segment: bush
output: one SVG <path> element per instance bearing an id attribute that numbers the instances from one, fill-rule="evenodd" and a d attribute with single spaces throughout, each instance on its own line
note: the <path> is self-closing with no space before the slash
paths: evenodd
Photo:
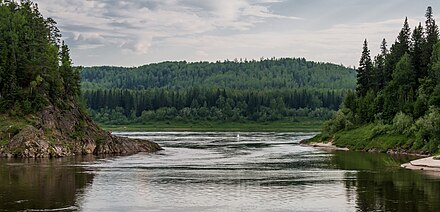
<path id="1" fill-rule="evenodd" d="M 353 126 L 352 122 L 349 119 L 347 114 L 346 114 L 341 110 L 340 110 L 334 115 L 333 119 L 330 120 L 324 123 L 323 131 L 326 133 L 331 134 L 332 134 L 341 130 L 346 129 L 347 129 Z"/>
<path id="2" fill-rule="evenodd" d="M 413 129 L 414 129 L 416 135 L 419 140 L 424 142 L 425 143 L 425 147 L 428 151 L 433 152 L 437 151 L 439 149 L 440 139 L 440 113 L 438 109 L 432 108 L 431 108 L 428 113 L 428 114 L 418 119 L 414 125 Z"/>
<path id="3" fill-rule="evenodd" d="M 396 114 L 393 120 L 393 128 L 394 132 L 398 134 L 402 134 L 409 135 L 411 131 L 411 127 L 413 124 L 413 119 L 411 116 L 407 115 L 402 112 L 400 112 Z"/>
<path id="4" fill-rule="evenodd" d="M 393 126 L 389 125 L 383 124 L 383 122 L 377 122 L 373 129 L 372 128 L 370 136 L 369 138 L 370 140 L 378 136 L 387 134 L 391 131 L 393 131 Z"/>

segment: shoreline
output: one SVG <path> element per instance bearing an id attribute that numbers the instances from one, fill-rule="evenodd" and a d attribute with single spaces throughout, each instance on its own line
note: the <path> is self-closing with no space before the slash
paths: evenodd
<path id="1" fill-rule="evenodd" d="M 351 150 L 345 147 L 338 147 L 332 143 L 330 142 L 326 143 L 320 142 L 304 143 L 308 140 L 305 140 L 300 142 L 301 145 L 306 146 L 312 147 L 324 150 L 333 151 L 349 151 Z"/>
<path id="2" fill-rule="evenodd" d="M 401 167 L 407 169 L 412 170 L 431 171 L 440 172 L 440 160 L 436 160 L 432 155 L 432 157 L 428 157 L 415 160 L 409 162 L 401 165 Z"/>
<path id="3" fill-rule="evenodd" d="M 400 167 L 411 170 L 415 170 L 435 172 L 440 172 L 440 159 L 433 159 L 436 157 L 434 156 L 425 155 L 421 154 L 404 152 L 392 150 L 388 150 L 385 154 L 393 155 L 397 154 L 404 155 L 411 155 L 416 156 L 421 158 L 414 160 L 408 162 L 400 165 Z M 300 142 L 301 145 L 306 146 L 312 147 L 328 151 L 351 151 L 346 147 L 342 148 L 337 146 L 332 142 L 326 142 L 328 143 L 320 142 L 312 142 L 308 143 L 308 140 L 304 140 Z M 368 152 L 375 152 L 373 151 L 365 151 Z"/>

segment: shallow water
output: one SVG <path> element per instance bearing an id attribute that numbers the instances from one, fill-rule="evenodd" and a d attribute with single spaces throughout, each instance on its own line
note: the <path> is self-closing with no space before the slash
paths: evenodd
<path id="1" fill-rule="evenodd" d="M 44 160 L 0 160 L 0 209 L 21 210 L 31 210 L 52 209 L 64 211 L 76 210 L 89 211 L 288 211 L 440 211 L 440 177 L 435 173 L 428 174 L 400 169 L 398 165 L 413 158 L 354 152 L 327 152 L 313 148 L 299 145 L 299 141 L 314 135 L 305 133 L 241 133 L 238 139 L 236 133 L 196 133 L 192 132 L 142 133 L 121 133 L 119 135 L 156 141 L 163 146 L 165 150 L 155 154 L 138 154 L 130 156 L 118 156 L 106 158 L 84 157 Z"/>

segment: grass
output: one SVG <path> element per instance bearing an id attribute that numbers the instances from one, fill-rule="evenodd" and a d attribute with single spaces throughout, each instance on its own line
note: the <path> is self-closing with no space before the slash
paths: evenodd
<path id="1" fill-rule="evenodd" d="M 385 133 L 376 135 L 375 130 L 376 124 L 368 124 L 353 129 L 338 131 L 334 136 L 334 142 L 336 146 L 341 147 L 346 147 L 352 150 L 358 150 L 362 151 L 373 150 L 384 152 L 391 149 L 398 149 L 419 150 L 419 148 L 414 148 L 414 138 L 401 134 L 390 133 L 390 132 Z M 312 138 L 307 142 L 325 142 L 330 140 L 330 137 L 320 134 Z"/>
<path id="2" fill-rule="evenodd" d="M 403 147 L 406 142 L 411 139 L 404 135 L 400 134 L 388 134 L 378 135 L 373 137 L 373 129 L 375 126 L 376 125 L 372 124 L 362 126 L 354 129 L 341 131 L 335 134 L 335 144 L 338 146 L 342 146 L 347 147 L 354 150 L 365 150 L 374 149 L 382 151 L 385 151 L 389 149 L 393 149 Z"/>
<path id="3" fill-rule="evenodd" d="M 239 122 L 207 121 L 191 121 L 187 122 L 183 121 L 156 121 L 143 124 L 117 125 L 99 125 L 105 129 L 115 131 L 246 131 L 253 132 L 251 131 L 280 132 L 313 132 L 320 131 L 323 121 L 314 119 L 308 119 L 304 118 L 293 121 L 286 120 L 270 122 L 255 122 L 251 121 Z"/>
<path id="4" fill-rule="evenodd" d="M 8 140 L 0 140 L 0 147 L 7 145 L 9 142 Z"/>
<path id="5" fill-rule="evenodd" d="M 16 134 L 22 129 L 29 124 L 28 120 L 26 118 L 12 117 L 2 114 L 0 114 L 0 140 L 4 141 L 9 139 Z"/>

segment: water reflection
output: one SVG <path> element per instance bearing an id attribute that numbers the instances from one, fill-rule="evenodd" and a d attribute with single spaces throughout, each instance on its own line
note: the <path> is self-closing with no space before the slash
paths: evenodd
<path id="1" fill-rule="evenodd" d="M 0 210 L 7 210 L 11 211 L 24 210 L 58 209 L 75 210 L 76 195 L 85 187 L 93 182 L 93 174 L 89 173 L 85 173 L 81 167 L 71 165 L 79 163 L 93 161 L 94 157 L 81 157 L 79 158 L 47 159 L 0 159 Z"/>
<path id="2" fill-rule="evenodd" d="M 354 152 L 338 152 L 332 158 L 332 163 L 336 168 L 348 170 L 360 170 L 352 177 L 347 176 L 347 180 L 345 184 L 348 194 L 355 189 L 356 195 L 356 208 L 360 211 L 440 211 L 440 178 L 436 175 L 429 175 L 431 173 L 412 171 L 399 168 L 399 165 L 415 158 L 408 156 L 394 156 L 382 154 L 377 154 Z"/>
<path id="3" fill-rule="evenodd" d="M 401 169 L 399 165 L 414 158 L 357 152 L 327 152 L 299 145 L 299 141 L 311 135 L 292 133 L 240 133 L 240 141 L 237 141 L 235 133 L 130 133 L 122 135 L 157 141 L 166 149 L 156 154 L 138 154 L 130 156 L 118 156 L 103 158 L 70 158 L 46 160 L 0 160 L 0 210 L 59 209 L 89 211 L 338 211 L 440 211 L 440 177 L 436 174 L 429 174 Z"/>

